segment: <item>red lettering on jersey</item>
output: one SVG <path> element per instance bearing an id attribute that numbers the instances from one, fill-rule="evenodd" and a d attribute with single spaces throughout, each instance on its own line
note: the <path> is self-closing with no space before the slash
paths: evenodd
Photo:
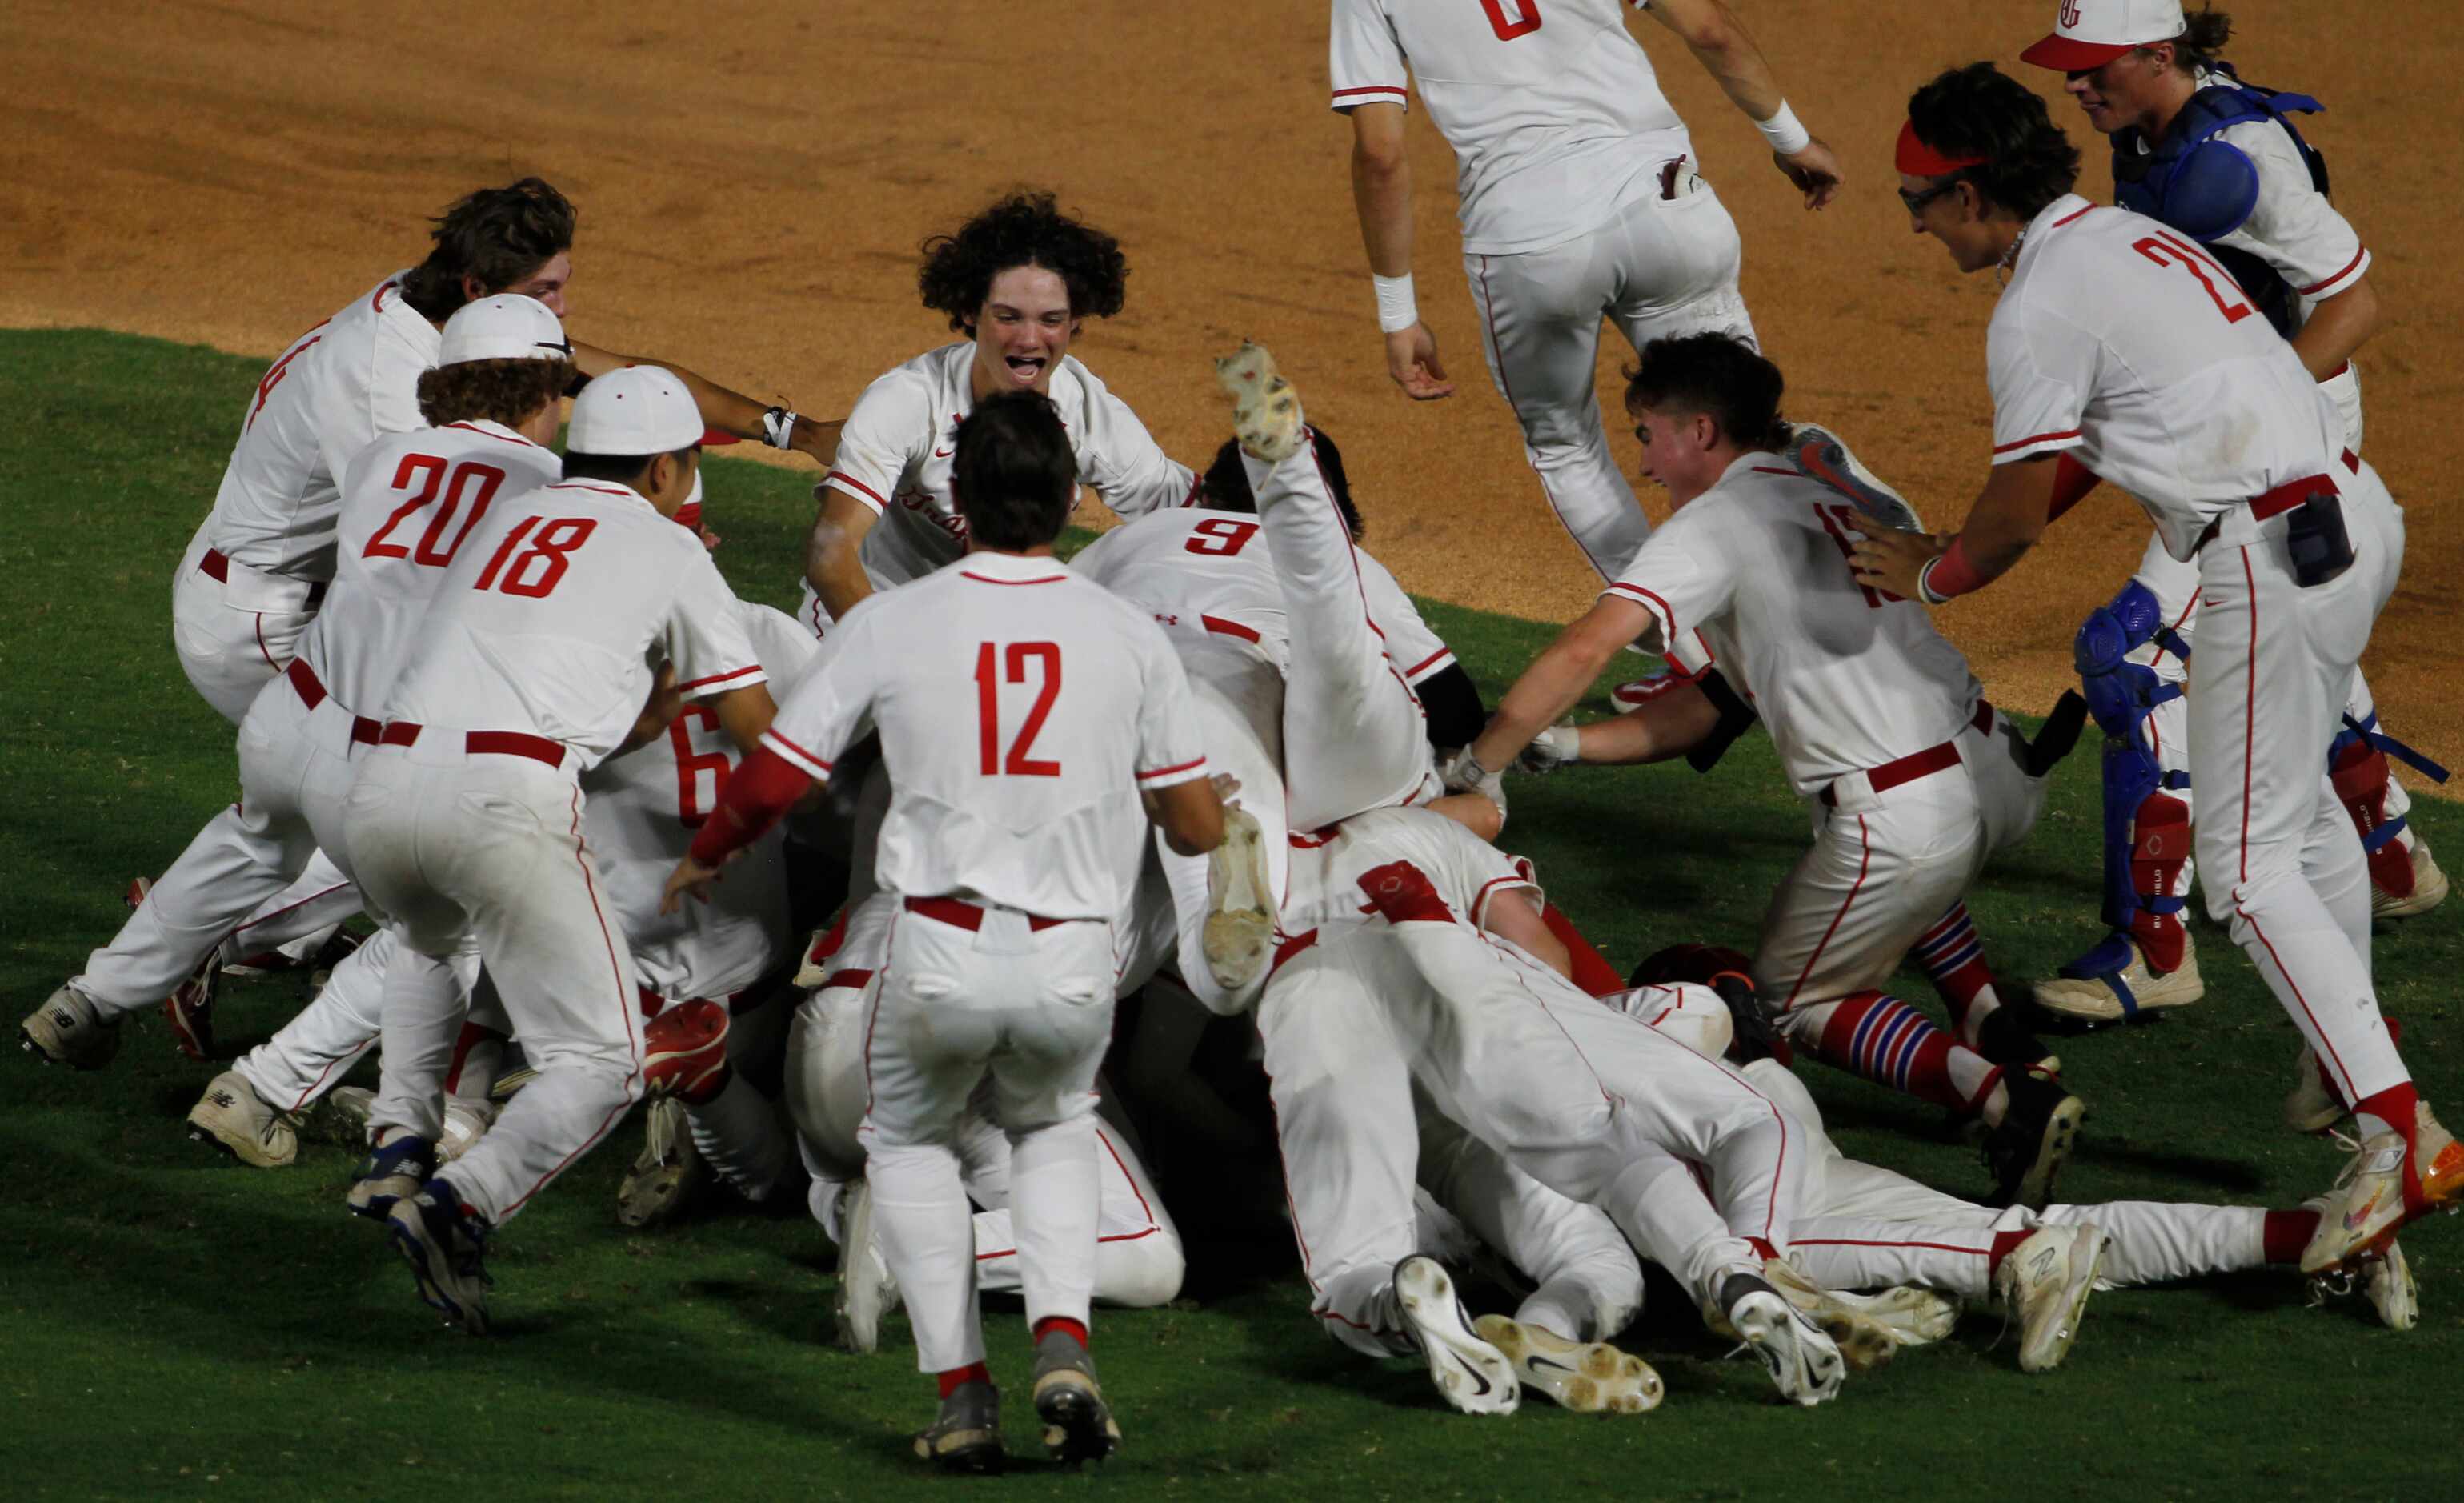
<path id="1" fill-rule="evenodd" d="M 1010 745 L 1005 759 L 998 758 L 1000 742 L 996 645 L 988 642 L 979 645 L 974 678 L 978 689 L 979 719 L 979 773 L 987 777 L 1001 773 L 1016 776 L 1058 777 L 1063 769 L 1057 761 L 1031 758 L 1032 747 L 1051 710 L 1061 686 L 1061 656 L 1057 644 L 1049 642 L 1009 643 L 1005 656 L 1005 680 L 1013 685 L 1026 682 L 1026 664 L 1031 660 L 1042 664 L 1041 686 L 1023 725 Z"/>
<path id="2" fill-rule="evenodd" d="M 669 735 L 678 768 L 678 818 L 685 827 L 695 829 L 705 823 L 723 792 L 736 762 L 727 748 L 702 754 L 694 749 L 692 732 L 695 723 L 714 733 L 721 729 L 715 711 L 705 703 L 690 702 L 670 724 Z M 706 801 L 701 795 L 702 774 L 710 775 L 710 791 Z"/>
<path id="3" fill-rule="evenodd" d="M 570 566 L 570 554 L 589 539 L 598 525 L 596 519 L 564 518 L 551 520 L 539 527 L 529 549 L 512 562 L 498 587 L 502 593 L 542 599 L 559 586 Z M 488 573 L 495 574 L 497 561 L 492 560 Z M 540 566 L 536 576 L 530 572 L 534 563 Z M 488 588 L 484 582 L 474 587 Z"/>
<path id="4" fill-rule="evenodd" d="M 1865 521 L 1853 506 L 1842 504 L 1817 504 L 1815 508 L 1818 519 L 1837 546 L 1844 562 L 1850 562 L 1853 567 L 1851 533 L 1860 538 L 1864 535 Z M 1902 603 L 1905 597 L 1859 585 L 1859 589 L 1869 608 L 1881 608 L 1885 603 Z"/>
<path id="5" fill-rule="evenodd" d="M 1195 535 L 1185 540 L 1184 550 L 1194 554 L 1229 557 L 1237 555 L 1261 529 L 1258 522 L 1213 517 L 1199 521 L 1193 525 Z"/>
<path id="6" fill-rule="evenodd" d="M 1538 0 L 1480 0 L 1497 37 L 1502 40 L 1509 41 L 1537 31 L 1542 25 Z M 1509 3 L 1514 13 L 1510 19 L 1507 11 Z"/>
<path id="7" fill-rule="evenodd" d="M 277 360 L 261 380 L 256 389 L 256 398 L 243 426 L 244 431 L 253 426 L 253 418 L 260 413 L 272 392 L 286 378 L 291 363 L 320 340 L 321 336 L 313 329 L 308 335 Z M 319 323 L 315 329 L 320 329 L 326 325 Z"/>
<path id="8" fill-rule="evenodd" d="M 2236 323 L 2255 312 L 2231 272 L 2207 253 L 2171 234 L 2149 235 L 2135 242 L 2132 249 L 2159 266 L 2178 265 L 2197 279 L 2229 324 Z M 2229 297 L 2223 287 L 2231 287 L 2233 295 Z"/>
<path id="9" fill-rule="evenodd" d="M 439 456 L 416 453 L 404 454 L 390 486 L 397 491 L 408 489 L 415 475 L 425 479 L 417 493 L 396 509 L 362 550 L 363 559 L 409 559 L 420 565 L 445 567 L 484 514 L 507 476 L 500 468 L 471 460 L 454 467 L 447 479 L 446 461 Z M 441 491 L 444 499 L 413 551 L 386 539 L 407 517 L 436 500 Z M 443 542 L 445 533 L 468 497 L 472 508 L 449 544 Z"/>

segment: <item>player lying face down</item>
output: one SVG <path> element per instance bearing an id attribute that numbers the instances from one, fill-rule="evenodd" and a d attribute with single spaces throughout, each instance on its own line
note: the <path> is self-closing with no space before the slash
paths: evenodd
<path id="1" fill-rule="evenodd" d="M 951 327 L 976 342 L 972 389 L 977 400 L 1008 390 L 1048 391 L 1050 377 L 1078 333 L 1084 316 L 1110 317 L 1124 306 L 1126 260 L 1115 239 L 1060 212 L 1051 194 L 1019 194 L 1000 201 L 951 234 L 930 239 L 918 283 L 926 306 L 948 315 Z"/>

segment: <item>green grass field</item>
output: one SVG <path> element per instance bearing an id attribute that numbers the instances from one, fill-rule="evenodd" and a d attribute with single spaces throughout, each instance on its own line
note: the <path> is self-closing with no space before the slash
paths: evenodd
<path id="1" fill-rule="evenodd" d="M 352 1154 L 315 1144 L 286 1172 L 246 1170 L 186 1139 L 180 1121 L 211 1072 L 181 1058 L 149 1014 L 108 1072 L 81 1075 L 0 1060 L 0 1491 L 11 1496 L 859 1496 L 937 1485 L 906 1453 L 931 1402 L 898 1321 L 882 1355 L 856 1359 L 828 1344 L 831 1250 L 798 1206 L 757 1212 L 714 1196 L 680 1226 L 628 1235 L 613 1220 L 614 1186 L 639 1138 L 627 1128 L 496 1240 L 498 1336 L 476 1341 L 438 1326 L 374 1229 L 341 1209 Z M 2456 1497 L 2464 1473 L 2439 1442 L 2464 1352 L 2464 1224 L 2439 1221 L 2407 1236 L 2426 1312 L 2412 1334 L 2382 1331 L 2357 1298 L 2311 1310 L 2290 1272 L 2099 1295 L 2066 1368 L 2025 1379 L 1990 1312 L 1809 1413 L 1777 1406 L 1756 1363 L 1727 1359 L 1666 1285 L 1628 1341 L 1661 1368 L 1670 1398 L 1654 1415 L 1600 1420 L 1531 1404 L 1510 1420 L 1475 1422 L 1442 1408 L 1415 1363 L 1363 1364 L 1316 1332 L 1286 1236 L 1193 1244 L 1189 1296 L 1169 1310 L 1099 1315 L 1097 1349 L 1129 1445 L 1100 1474 L 1015 1473 L 992 1486 L 1031 1495 L 1454 1497 Z M 13 1023 L 118 926 L 127 878 L 160 870 L 233 788 L 232 733 L 185 684 L 168 641 L 169 576 L 214 487 L 257 361 L 90 332 L 0 332 L 1 661 L 11 710 L 0 729 L 0 992 Z M 2092 1113 L 2063 1199 L 2173 1198 L 2286 1205 L 2324 1187 L 2340 1157 L 2277 1125 L 2298 1037 L 2220 931 L 2201 923 L 2208 1001 L 2160 1025 L 2070 1041 L 2062 1054 Z M 1749 942 L 1763 899 L 1806 832 L 1759 736 L 1705 778 L 1675 766 L 1519 783 L 1507 845 L 1535 858 L 1554 896 L 1621 966 L 1678 938 Z M 2013 979 L 2045 971 L 2092 937 L 2095 759 L 2070 761 L 2038 834 L 1971 899 L 1997 968 Z M 2379 939 L 2378 979 L 2427 1094 L 2464 1115 L 2453 979 L 2464 969 L 2464 914 L 2451 910 Z M 709 467 L 709 505 L 726 570 L 745 596 L 792 607 L 809 478 L 725 458 Z M 1813 1067 L 1809 1078 L 1844 1147 L 1959 1191 L 1981 1190 L 1983 1171 L 1929 1111 Z M 1493 696 L 1551 634 L 1547 627 L 1436 606 L 1431 615 Z M 301 1003 L 299 984 L 280 979 L 227 989 L 220 1028 L 231 1052 L 258 1041 Z M 1023 1373 L 1023 1322 L 1006 1309 L 991 1316 L 996 1375 Z M 2464 855 L 2464 816 L 2426 800 L 2413 817 L 2441 849 Z M 1013 1449 L 1035 1451 L 1024 1407 L 1009 1416 Z M 1200 1179 L 1163 1190 L 1204 1202 Z"/>

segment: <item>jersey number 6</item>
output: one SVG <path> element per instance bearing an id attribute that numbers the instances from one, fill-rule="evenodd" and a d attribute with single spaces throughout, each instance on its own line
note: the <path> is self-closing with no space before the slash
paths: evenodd
<path id="1" fill-rule="evenodd" d="M 1062 772 L 1058 761 L 1036 760 L 1028 756 L 1055 700 L 1061 684 L 1062 666 L 1059 647 L 1051 642 L 1009 643 L 1005 652 L 1006 682 L 1023 685 L 1029 661 L 1040 663 L 1041 689 L 1004 760 L 999 756 L 1000 734 L 996 644 L 984 643 L 979 647 L 974 677 L 979 690 L 980 773 L 986 777 L 1001 773 L 1020 776 L 1057 777 Z"/>
<path id="2" fill-rule="evenodd" d="M 1495 33 L 1502 40 L 1509 41 L 1540 29 L 1542 22 L 1538 0 L 1480 0 Z M 1508 13 L 1509 4 L 1514 13 L 1510 19 Z"/>

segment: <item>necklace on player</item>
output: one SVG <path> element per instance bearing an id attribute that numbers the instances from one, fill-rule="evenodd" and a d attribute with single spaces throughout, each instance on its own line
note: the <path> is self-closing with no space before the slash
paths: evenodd
<path id="1" fill-rule="evenodd" d="M 2018 255 L 2028 232 L 2028 227 L 2023 226 L 1997 263 L 1997 279 L 1999 284 L 2007 287 Z"/>

